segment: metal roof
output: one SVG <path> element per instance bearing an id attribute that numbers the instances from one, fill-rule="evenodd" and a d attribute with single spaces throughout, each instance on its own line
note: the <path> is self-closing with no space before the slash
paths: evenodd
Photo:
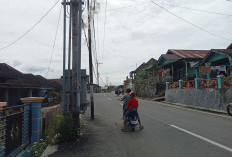
<path id="1" fill-rule="evenodd" d="M 169 60 L 179 60 L 181 58 L 177 56 L 172 54 L 162 54 L 162 56 Z"/>
<path id="2" fill-rule="evenodd" d="M 167 52 L 174 54 L 175 54 L 180 57 L 183 58 L 199 59 L 202 59 L 208 54 L 209 50 L 183 50 L 175 49 L 171 49 Z"/>
<path id="3" fill-rule="evenodd" d="M 227 56 L 228 56 L 232 57 L 232 49 L 213 49 L 210 51 L 214 52 L 224 54 Z"/>

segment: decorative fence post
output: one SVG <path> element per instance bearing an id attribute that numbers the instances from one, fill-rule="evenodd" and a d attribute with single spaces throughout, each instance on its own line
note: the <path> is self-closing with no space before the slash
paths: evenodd
<path id="1" fill-rule="evenodd" d="M 199 89 L 199 78 L 195 78 L 195 89 Z"/>
<path id="2" fill-rule="evenodd" d="M 217 76 L 218 84 L 218 88 L 221 89 L 222 89 L 222 78 L 219 74 L 219 76 Z"/>
<path id="3" fill-rule="evenodd" d="M 30 136 L 31 140 L 31 143 L 38 142 L 40 140 L 41 132 L 41 102 L 45 99 L 42 97 L 27 97 L 25 98 L 21 98 L 21 101 L 26 104 L 31 104 L 32 112 L 32 123 L 31 138 Z"/>
<path id="4" fill-rule="evenodd" d="M 179 89 L 182 89 L 182 81 L 184 80 L 179 80 Z"/>
<path id="5" fill-rule="evenodd" d="M 169 88 L 169 82 L 166 82 L 166 90 L 170 89 Z"/>

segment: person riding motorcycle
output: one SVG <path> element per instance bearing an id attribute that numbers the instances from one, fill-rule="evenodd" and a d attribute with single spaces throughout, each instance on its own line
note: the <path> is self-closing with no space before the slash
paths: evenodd
<path id="1" fill-rule="evenodd" d="M 135 97 L 135 92 L 132 91 L 130 94 L 130 99 L 128 103 L 127 108 L 128 109 L 125 114 L 123 118 L 124 120 L 123 124 L 124 128 L 123 127 L 122 131 L 126 131 L 126 119 L 129 117 L 132 110 L 135 112 L 136 112 L 136 116 L 138 120 L 139 124 L 139 128 L 142 129 L 143 129 L 143 125 L 142 127 L 141 122 L 137 109 L 138 109 L 138 101 Z"/>
<path id="2" fill-rule="evenodd" d="M 123 114 L 122 118 L 125 114 L 127 109 L 128 101 L 129 103 L 131 89 L 130 88 L 126 89 L 126 95 L 125 95 L 120 99 L 118 100 L 123 101 Z"/>

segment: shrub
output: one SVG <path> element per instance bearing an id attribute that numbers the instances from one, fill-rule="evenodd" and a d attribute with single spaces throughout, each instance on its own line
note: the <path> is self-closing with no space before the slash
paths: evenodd
<path id="1" fill-rule="evenodd" d="M 71 113 L 67 113 L 63 115 L 61 114 L 57 115 L 55 122 L 55 133 L 57 134 L 58 140 L 59 142 L 70 139 L 76 138 L 76 137 L 78 133 L 78 132 L 73 129 L 73 127 L 74 121 Z"/>
<path id="2" fill-rule="evenodd" d="M 32 157 L 40 157 L 46 148 L 47 147 L 47 143 L 41 139 L 39 142 L 35 142 L 33 146 L 32 145 L 32 149 L 31 153 Z"/>

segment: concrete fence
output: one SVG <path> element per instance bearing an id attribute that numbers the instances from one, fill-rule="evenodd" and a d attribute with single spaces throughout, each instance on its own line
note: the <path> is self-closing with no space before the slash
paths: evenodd
<path id="1" fill-rule="evenodd" d="M 166 90 L 173 89 L 207 89 L 228 89 L 232 88 L 232 77 L 222 77 L 221 75 L 216 78 L 210 79 L 205 79 L 195 78 L 195 80 L 190 80 L 186 81 L 180 80 L 177 82 L 166 82 Z"/>
<path id="2" fill-rule="evenodd" d="M 194 80 L 188 81 L 184 81 L 180 80 L 177 82 L 166 82 L 165 101 L 170 102 L 196 106 L 207 108 L 222 110 L 226 110 L 226 105 L 232 102 L 232 77 L 226 77 L 218 76 L 217 78 L 213 79 L 201 79 L 197 78 Z"/>

